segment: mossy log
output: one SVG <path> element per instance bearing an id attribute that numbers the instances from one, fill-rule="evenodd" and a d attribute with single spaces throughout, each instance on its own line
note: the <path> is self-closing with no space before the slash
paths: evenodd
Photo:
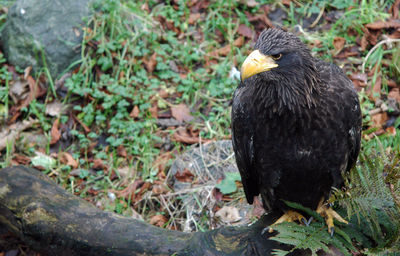
<path id="1" fill-rule="evenodd" d="M 167 230 L 153 226 L 144 222 L 109 212 L 104 212 L 82 199 L 70 194 L 37 170 L 23 166 L 15 166 L 0 170 L 0 230 L 6 230 L 19 238 L 31 248 L 45 255 L 189 255 L 270 255 L 272 250 L 277 248 L 282 249 L 286 247 L 268 238 L 270 234 L 261 235 L 262 229 L 271 223 L 277 216 L 273 214 L 266 215 L 253 225 L 244 227 L 225 227 L 204 232 L 187 233 Z M 299 251 L 298 256 L 305 253 Z"/>

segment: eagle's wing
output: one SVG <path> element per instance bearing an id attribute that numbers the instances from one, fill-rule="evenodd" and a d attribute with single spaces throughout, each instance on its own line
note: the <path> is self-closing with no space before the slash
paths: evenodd
<path id="1" fill-rule="evenodd" d="M 252 119 L 254 115 L 250 113 L 250 108 L 247 104 L 252 101 L 246 100 L 245 88 L 242 82 L 235 92 L 232 105 L 232 142 L 238 168 L 242 178 L 242 182 L 247 200 L 249 204 L 253 203 L 254 196 L 259 194 L 258 176 L 254 166 L 254 147 L 253 143 L 254 123 Z"/>
<path id="2" fill-rule="evenodd" d="M 338 66 L 318 60 L 318 65 L 320 68 L 320 74 L 329 86 L 329 90 L 333 91 L 334 97 L 338 97 L 338 99 L 330 99 L 340 106 L 341 121 L 343 125 L 342 129 L 345 129 L 347 133 L 347 148 L 345 150 L 347 154 L 347 164 L 345 169 L 340 171 L 348 172 L 354 165 L 357 159 L 360 149 L 361 136 L 362 120 L 362 116 L 358 96 L 355 90 L 352 82 Z"/>

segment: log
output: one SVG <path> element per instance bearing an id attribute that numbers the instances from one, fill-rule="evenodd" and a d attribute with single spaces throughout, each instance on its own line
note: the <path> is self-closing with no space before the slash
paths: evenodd
<path id="1" fill-rule="evenodd" d="M 44 255 L 202 255 L 270 255 L 273 249 L 287 249 L 288 247 L 269 239 L 270 234 L 261 235 L 262 229 L 270 224 L 277 218 L 277 214 L 269 214 L 264 216 L 253 225 L 241 227 L 225 227 L 204 232 L 187 233 L 167 230 L 153 226 L 145 222 L 98 209 L 88 202 L 67 192 L 39 171 L 30 167 L 20 166 L 14 166 L 0 170 L 0 232 L 6 230 L 19 238 L 32 249 Z M 305 251 L 296 253 L 296 255 L 305 255 Z"/>

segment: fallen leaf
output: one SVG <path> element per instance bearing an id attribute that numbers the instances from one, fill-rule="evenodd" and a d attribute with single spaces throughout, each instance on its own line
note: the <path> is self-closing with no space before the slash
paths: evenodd
<path id="1" fill-rule="evenodd" d="M 253 32 L 249 27 L 244 24 L 240 24 L 238 28 L 238 34 L 242 35 L 243 36 L 251 39 L 252 37 L 253 39 Z"/>
<path id="2" fill-rule="evenodd" d="M 192 174 L 189 170 L 185 168 L 182 173 L 178 171 L 174 176 L 178 181 L 183 182 L 192 182 L 194 178 L 194 174 Z"/>
<path id="3" fill-rule="evenodd" d="M 10 84 L 9 94 L 12 99 L 13 99 L 14 103 L 18 103 L 20 101 L 24 99 L 28 96 L 29 92 L 29 83 L 25 80 L 17 80 Z"/>
<path id="4" fill-rule="evenodd" d="M 51 157 L 40 152 L 36 152 L 36 156 L 32 158 L 31 157 L 31 162 L 34 167 L 42 169 L 49 169 L 56 165 L 56 160 Z"/>
<path id="5" fill-rule="evenodd" d="M 392 98 L 396 100 L 398 102 L 400 102 L 400 89 L 398 88 L 393 88 L 388 94 L 388 98 Z"/>
<path id="6" fill-rule="evenodd" d="M 194 24 L 200 19 L 201 15 L 200 13 L 191 13 L 189 16 L 188 20 L 188 24 L 192 25 Z"/>
<path id="7" fill-rule="evenodd" d="M 60 102 L 56 100 L 46 105 L 45 114 L 46 114 L 50 116 L 56 117 L 61 115 L 64 109 L 64 105 Z"/>
<path id="8" fill-rule="evenodd" d="M 382 127 L 386 122 L 388 120 L 388 116 L 386 112 L 382 112 L 371 116 L 371 120 L 373 124 L 372 123 L 371 127 L 376 128 L 382 128 Z"/>
<path id="9" fill-rule="evenodd" d="M 337 55 L 344 47 L 346 41 L 345 38 L 341 37 L 335 37 L 333 40 L 333 45 L 335 49 L 335 54 L 333 55 Z"/>
<path id="10" fill-rule="evenodd" d="M 58 142 L 61 137 L 61 134 L 58 128 L 59 123 L 59 119 L 58 118 L 54 120 L 51 130 L 51 138 L 50 145 L 53 145 Z"/>
<path id="11" fill-rule="evenodd" d="M 248 0 L 242 1 L 244 0 L 240 1 L 243 3 L 243 2 L 249 7 L 254 7 L 260 4 L 254 0 Z"/>
<path id="12" fill-rule="evenodd" d="M 364 25 L 369 29 L 378 30 L 390 28 L 400 28 L 400 22 L 395 20 L 391 20 L 387 21 L 378 21 Z"/>
<path id="13" fill-rule="evenodd" d="M 33 125 L 34 124 L 38 122 L 37 120 L 30 119 L 28 120 L 24 120 L 13 124 L 7 127 L 1 129 L 0 136 L 0 151 L 7 147 L 7 144 L 13 142 L 18 138 L 20 133 L 25 130 L 32 127 Z"/>
<path id="14" fill-rule="evenodd" d="M 62 164 L 70 166 L 74 169 L 76 169 L 78 166 L 78 162 L 74 159 L 70 153 L 66 152 L 62 152 L 58 154 L 58 156 L 59 160 Z"/>
<path id="15" fill-rule="evenodd" d="M 164 194 L 168 193 L 170 190 L 165 184 L 158 184 L 153 186 L 152 191 L 153 195 L 157 195 Z"/>
<path id="16" fill-rule="evenodd" d="M 178 105 L 171 106 L 171 113 L 174 118 L 178 121 L 182 122 L 183 121 L 188 122 L 192 120 L 193 120 L 193 118 L 190 114 L 190 111 L 188 107 L 183 103 L 182 103 Z"/>
<path id="17" fill-rule="evenodd" d="M 31 161 L 31 159 L 27 156 L 19 154 L 14 154 L 13 156 L 13 160 L 17 162 L 18 164 L 25 165 L 29 165 L 29 164 Z"/>
<path id="18" fill-rule="evenodd" d="M 144 63 L 146 70 L 150 73 L 152 73 L 154 70 L 157 64 L 157 59 L 156 61 L 157 54 L 158 53 L 154 52 L 149 59 L 145 59 L 145 58 L 142 59 Z"/>
<path id="19" fill-rule="evenodd" d="M 386 130 L 388 133 L 394 136 L 396 135 L 396 128 L 392 126 L 388 127 L 387 126 Z"/>
<path id="20" fill-rule="evenodd" d="M 164 172 L 166 169 L 166 167 L 169 162 L 173 157 L 171 152 L 169 151 L 164 153 L 163 153 L 157 156 L 156 160 L 153 163 L 152 167 L 154 168 L 158 168 L 158 172 Z"/>
<path id="21" fill-rule="evenodd" d="M 239 211 L 236 207 L 230 206 L 225 206 L 223 207 L 215 213 L 215 216 L 219 218 L 220 218 L 221 221 L 225 223 L 234 223 L 240 221 L 241 219 L 239 212 Z"/>
<path id="22" fill-rule="evenodd" d="M 398 19 L 399 17 L 399 16 L 400 0 L 396 0 L 395 3 L 394 2 L 391 8 L 392 15 L 394 19 Z"/>
<path id="23" fill-rule="evenodd" d="M 138 188 L 139 187 L 143 185 L 144 183 L 142 180 L 138 179 L 136 180 L 125 188 L 125 189 L 118 191 L 110 190 L 110 191 L 115 193 L 118 197 L 122 197 L 126 199 L 127 200 L 131 200 L 131 202 L 136 202 L 135 197 L 135 192 Z"/>
<path id="24" fill-rule="evenodd" d="M 96 170 L 100 170 L 105 169 L 105 165 L 103 164 L 103 160 L 101 159 L 97 158 L 93 160 L 93 164 L 92 168 Z"/>
<path id="25" fill-rule="evenodd" d="M 152 226 L 153 225 L 160 227 L 164 226 L 164 225 L 168 220 L 164 215 L 160 214 L 159 214 L 157 215 L 156 215 L 152 217 L 151 218 L 149 222 Z"/>
<path id="26" fill-rule="evenodd" d="M 118 156 L 126 158 L 127 156 L 127 152 L 124 146 L 123 145 L 119 145 L 117 148 L 117 154 Z"/>
<path id="27" fill-rule="evenodd" d="M 131 112 L 129 116 L 133 118 L 137 118 L 139 115 L 139 109 L 137 105 L 135 105 Z"/>

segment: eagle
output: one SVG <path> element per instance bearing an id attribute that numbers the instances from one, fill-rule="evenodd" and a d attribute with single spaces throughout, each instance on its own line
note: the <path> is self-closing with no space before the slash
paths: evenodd
<path id="1" fill-rule="evenodd" d="M 261 195 L 263 206 L 266 211 L 280 211 L 283 215 L 268 230 L 272 232 L 272 227 L 278 223 L 296 221 L 309 224 L 301 213 L 289 208 L 284 201 L 294 202 L 315 210 L 325 218 L 330 235 L 334 233 L 333 219 L 348 223 L 331 208 L 327 201 L 333 188 L 341 188 L 344 182 L 343 176 L 355 165 L 360 149 L 362 118 L 358 96 L 352 83 L 338 66 L 313 57 L 305 44 L 295 35 L 280 29 L 270 28 L 261 32 L 252 52 L 244 61 L 241 68 L 241 81 L 234 93 L 232 104 L 232 142 L 237 164 L 241 177 L 247 201 L 252 204 L 255 196 Z"/>

